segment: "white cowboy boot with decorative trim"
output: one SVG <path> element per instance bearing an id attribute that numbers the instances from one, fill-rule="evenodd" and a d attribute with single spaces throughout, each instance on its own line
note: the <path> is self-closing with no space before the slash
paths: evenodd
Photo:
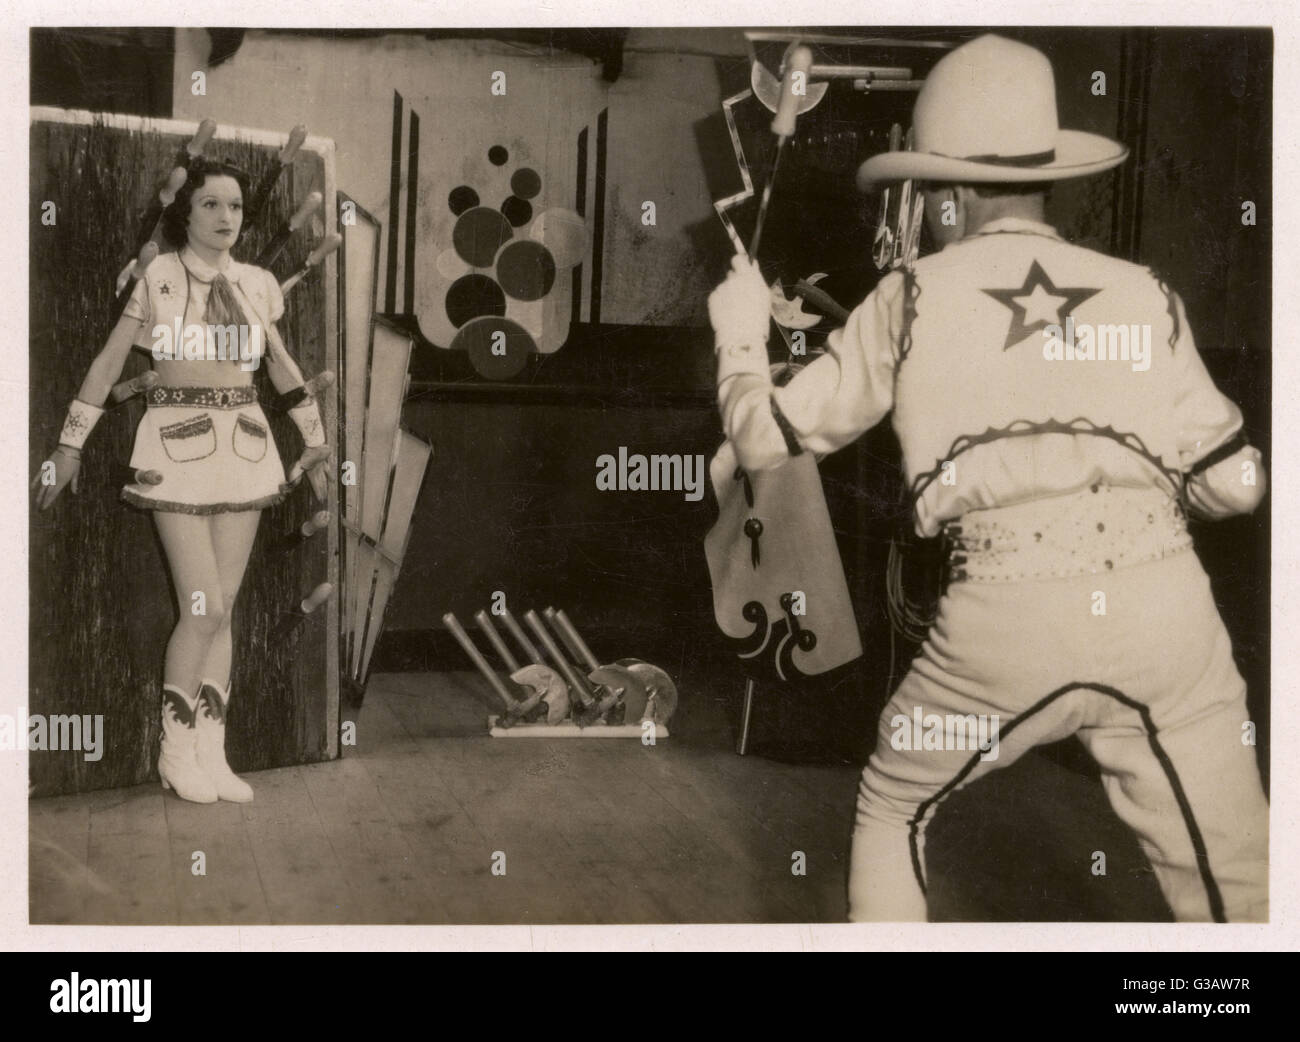
<path id="1" fill-rule="evenodd" d="M 250 802 L 255 797 L 252 788 L 231 771 L 225 756 L 225 716 L 229 698 L 229 689 L 224 692 L 216 682 L 205 678 L 200 687 L 197 709 L 197 759 L 199 766 L 211 781 L 220 799 L 233 802 Z"/>
<path id="2" fill-rule="evenodd" d="M 217 802 L 218 797 L 217 787 L 200 767 L 196 756 L 197 732 L 195 718 L 198 702 L 197 696 L 192 702 L 180 689 L 164 683 L 162 697 L 162 734 L 160 751 L 157 767 L 164 789 L 173 789 L 182 798 L 192 802 L 207 803 Z"/>

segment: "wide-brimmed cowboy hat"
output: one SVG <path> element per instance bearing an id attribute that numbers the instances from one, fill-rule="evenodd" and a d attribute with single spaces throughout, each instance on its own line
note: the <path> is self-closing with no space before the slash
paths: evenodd
<path id="1" fill-rule="evenodd" d="M 990 33 L 977 38 L 950 52 L 934 66 L 918 94 L 913 114 L 914 150 L 885 152 L 867 159 L 857 171 L 857 187 L 868 191 L 883 182 L 911 179 L 963 183 L 1051 181 L 1089 175 L 1115 167 L 1128 156 L 1128 148 L 1102 135 L 1059 128 L 1052 66 L 1046 56 L 1035 48 Z"/>

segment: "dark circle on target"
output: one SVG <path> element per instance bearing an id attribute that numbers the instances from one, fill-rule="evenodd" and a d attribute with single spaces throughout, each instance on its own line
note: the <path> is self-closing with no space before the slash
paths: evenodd
<path id="1" fill-rule="evenodd" d="M 478 194 L 472 187 L 462 185 L 453 189 L 449 195 L 448 201 L 449 207 L 453 214 L 458 216 L 467 210 L 478 205 L 480 201 Z"/>
<path id="2" fill-rule="evenodd" d="M 445 302 L 447 315 L 452 324 L 458 328 L 475 318 L 504 315 L 506 308 L 505 295 L 494 279 L 484 275 L 475 273 L 463 276 L 455 281 L 447 291 Z"/>
<path id="3" fill-rule="evenodd" d="M 532 216 L 532 206 L 525 200 L 516 196 L 511 196 L 502 203 L 500 209 L 511 225 L 517 228 L 529 222 Z"/>
<path id="4" fill-rule="evenodd" d="M 488 152 L 488 157 L 491 163 L 497 166 L 502 166 L 509 160 L 509 153 L 503 146 L 495 145 L 490 148 Z"/>
<path id="5" fill-rule="evenodd" d="M 511 177 L 511 188 L 514 194 L 524 199 L 531 199 L 537 196 L 541 189 L 541 179 L 536 171 L 526 167 L 518 169 Z"/>
<path id="6" fill-rule="evenodd" d="M 539 300 L 551 290 L 556 276 L 556 264 L 549 250 L 543 244 L 530 240 L 520 240 L 512 243 L 503 250 L 497 262 L 497 277 L 502 287 L 509 296 L 519 300 L 528 301 Z"/>
<path id="7" fill-rule="evenodd" d="M 526 366 L 528 356 L 537 350 L 532 338 L 520 325 L 504 317 L 490 316 L 473 319 L 460 329 L 449 346 L 454 350 L 465 350 L 475 371 L 486 379 L 503 381 L 519 374 Z M 494 342 L 502 344 L 503 354 L 493 354 Z M 504 334 L 502 339 L 495 334 Z"/>
<path id="8" fill-rule="evenodd" d="M 512 238 L 513 232 L 509 223 L 501 213 L 489 207 L 475 206 L 459 216 L 453 231 L 453 243 L 457 253 L 465 262 L 475 267 L 490 267 L 501 245 Z"/>

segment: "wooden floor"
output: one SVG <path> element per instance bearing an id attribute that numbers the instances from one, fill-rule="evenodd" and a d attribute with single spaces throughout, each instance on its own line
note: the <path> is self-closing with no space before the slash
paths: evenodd
<path id="1" fill-rule="evenodd" d="M 649 748 L 634 740 L 519 740 L 482 737 L 485 708 L 470 692 L 479 681 L 468 674 L 398 674 L 374 677 L 357 722 L 357 743 L 338 761 L 246 775 L 257 794 L 253 804 L 192 805 L 153 785 L 30 801 L 30 914 L 32 923 L 158 924 L 838 922 L 846 916 L 845 881 L 857 767 L 792 765 L 733 753 L 727 720 L 674 719 L 674 735 Z M 1034 754 L 953 797 L 930 829 L 931 917 L 937 919 L 1163 919 L 1169 916 L 1131 837 L 1108 812 L 1095 780 Z M 1101 881 L 1088 872 L 1095 848 L 1108 851 L 1110 875 Z M 803 852 L 806 875 L 791 873 L 795 852 Z M 193 874 L 197 851 L 203 854 L 206 875 Z M 491 871 L 497 854 L 504 855 L 505 875 Z"/>
<path id="2" fill-rule="evenodd" d="M 486 710 L 465 690 L 472 676 L 403 674 L 374 677 L 357 723 L 357 744 L 339 761 L 249 774 L 257 795 L 253 804 L 194 805 L 154 785 L 31 801 L 31 920 L 49 923 L 534 923 L 835 921 L 845 917 L 844 881 L 855 770 L 781 765 L 670 737 L 649 748 L 634 740 L 520 740 L 428 735 L 481 732 Z M 791 875 L 792 852 L 806 854 L 807 876 Z M 194 851 L 205 854 L 207 875 L 191 874 Z M 497 850 L 505 855 L 505 875 L 491 873 Z"/>

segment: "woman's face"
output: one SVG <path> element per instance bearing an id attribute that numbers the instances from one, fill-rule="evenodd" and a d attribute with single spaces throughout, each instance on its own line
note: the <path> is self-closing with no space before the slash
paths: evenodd
<path id="1" fill-rule="evenodd" d="M 243 221 L 243 200 L 238 180 L 228 175 L 207 176 L 203 185 L 192 194 L 188 230 L 189 241 L 217 251 L 229 251 L 236 241 Z"/>

